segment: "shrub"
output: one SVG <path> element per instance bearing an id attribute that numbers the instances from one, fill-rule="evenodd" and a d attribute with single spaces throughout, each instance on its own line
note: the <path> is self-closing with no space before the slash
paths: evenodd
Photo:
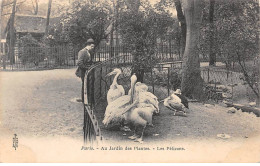
<path id="1" fill-rule="evenodd" d="M 27 63 L 34 63 L 37 67 L 40 61 L 41 62 L 43 61 L 45 56 L 43 47 L 41 43 L 31 36 L 31 34 L 28 34 L 22 37 L 18 40 L 19 49 L 18 56 L 20 60 L 21 60 L 24 65 Z"/>

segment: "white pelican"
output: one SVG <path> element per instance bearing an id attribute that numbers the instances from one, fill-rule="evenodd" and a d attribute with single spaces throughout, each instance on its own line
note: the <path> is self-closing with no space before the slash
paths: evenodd
<path id="1" fill-rule="evenodd" d="M 103 122 L 104 125 L 107 126 L 112 123 L 116 123 L 121 122 L 125 119 L 125 115 L 122 114 L 126 111 L 124 111 L 129 105 L 133 104 L 133 100 L 135 88 L 135 86 L 137 79 L 136 75 L 135 74 L 131 76 L 131 89 L 130 95 L 124 95 L 116 99 L 107 105 L 106 109 Z"/>
<path id="2" fill-rule="evenodd" d="M 145 90 L 144 86 L 140 84 L 135 86 L 134 103 L 125 108 L 125 115 L 126 121 L 132 123 L 135 127 L 133 136 L 130 136 L 129 138 L 141 143 L 143 143 L 143 134 L 145 129 L 147 125 L 153 126 L 152 121 L 152 117 L 154 113 L 159 113 L 159 104 L 158 100 L 156 96 L 150 92 L 147 92 L 148 88 Z M 142 129 L 141 133 L 140 135 L 137 133 L 139 125 Z M 141 137 L 138 138 L 138 135 Z"/>
<path id="3" fill-rule="evenodd" d="M 117 83 L 117 79 L 122 72 L 121 69 L 117 68 L 116 67 L 113 71 L 106 75 L 106 76 L 110 76 L 116 74 L 111 85 L 109 90 L 107 94 L 107 102 L 108 104 L 115 100 L 116 99 L 124 95 L 125 95 L 125 91 L 122 85 L 120 85 Z"/>
<path id="4" fill-rule="evenodd" d="M 164 105 L 171 110 L 174 111 L 174 116 L 176 113 L 177 112 L 181 112 L 185 115 L 186 115 L 186 111 L 188 108 L 189 110 L 188 101 L 182 94 L 181 96 L 181 90 L 179 89 L 178 88 L 175 92 L 165 99 L 164 100 Z"/>
<path id="5" fill-rule="evenodd" d="M 134 125 L 135 129 L 134 130 L 134 134 L 128 138 L 133 139 L 137 142 L 143 143 L 143 134 L 145 129 L 147 125 L 153 126 L 152 121 L 152 117 L 155 112 L 159 112 L 158 108 L 156 108 L 153 104 L 145 103 L 140 103 L 136 101 L 135 101 L 131 108 L 125 113 L 126 115 L 126 120 Z M 141 134 L 139 135 L 137 130 L 140 125 L 141 129 Z M 137 137 L 140 136 L 139 138 Z"/>
<path id="6" fill-rule="evenodd" d="M 148 91 L 148 86 L 143 83 L 139 82 L 137 82 L 135 86 L 135 92 L 141 92 Z M 128 92 L 128 95 L 130 95 L 131 87 Z"/>
<path id="7" fill-rule="evenodd" d="M 155 112 L 158 113 L 159 113 L 159 104 L 158 99 L 155 95 L 150 92 L 148 92 L 148 86 L 146 84 L 139 82 L 137 82 L 135 86 L 135 92 L 134 90 L 135 96 L 134 94 L 134 99 L 135 101 L 136 97 L 138 97 L 139 103 L 143 103 L 152 104 L 156 107 L 158 111 Z M 128 93 L 129 94 L 131 90 L 131 88 Z"/>
<path id="8" fill-rule="evenodd" d="M 137 99 L 140 105 L 142 103 L 148 104 L 152 104 L 156 109 L 155 113 L 157 113 L 158 115 L 159 111 L 159 104 L 158 99 L 153 93 L 149 92 L 139 92 L 138 97 L 138 99 Z"/>

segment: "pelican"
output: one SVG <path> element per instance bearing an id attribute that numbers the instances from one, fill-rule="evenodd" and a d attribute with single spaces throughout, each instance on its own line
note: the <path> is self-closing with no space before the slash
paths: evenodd
<path id="1" fill-rule="evenodd" d="M 140 103 L 152 104 L 157 110 L 156 113 L 159 113 L 159 104 L 158 99 L 153 93 L 149 92 L 148 91 L 148 86 L 146 84 L 139 82 L 137 82 L 135 86 L 135 92 L 134 99 L 137 99 L 140 105 Z"/>
<path id="2" fill-rule="evenodd" d="M 128 108 L 132 103 L 133 105 L 134 99 L 133 100 L 134 96 L 135 86 L 137 79 L 137 78 L 135 74 L 134 73 L 131 77 L 131 90 L 130 95 L 124 95 L 116 99 L 107 105 L 109 106 L 106 107 L 105 116 L 104 114 L 103 124 L 107 127 L 109 124 L 114 123 L 121 122 L 125 119 L 125 115 L 123 114 L 124 110 Z"/>
<path id="3" fill-rule="evenodd" d="M 116 74 L 111 85 L 109 90 L 107 94 L 107 102 L 108 104 L 115 100 L 116 99 L 124 95 L 125 95 L 125 91 L 122 85 L 120 85 L 117 83 L 117 79 L 122 72 L 121 69 L 117 68 L 116 67 L 113 71 L 106 75 L 106 76 L 110 76 Z"/>
<path id="4" fill-rule="evenodd" d="M 139 82 L 137 82 L 135 86 L 135 92 L 134 99 L 135 101 L 136 97 L 138 97 L 139 103 L 145 103 L 149 104 L 149 103 L 154 105 L 157 109 L 156 113 L 159 113 L 159 104 L 158 99 L 155 95 L 150 92 L 148 92 L 148 86 L 146 84 Z M 128 93 L 129 94 L 131 90 L 131 88 Z"/>
<path id="5" fill-rule="evenodd" d="M 148 91 L 148 86 L 143 83 L 139 82 L 137 82 L 135 86 L 135 92 L 141 92 Z M 128 95 L 130 95 L 131 87 L 128 92 Z"/>
<path id="6" fill-rule="evenodd" d="M 174 116 L 176 113 L 177 112 L 182 112 L 185 116 L 186 114 L 186 110 L 189 109 L 188 102 L 188 101 L 182 94 L 181 96 L 181 91 L 182 90 L 178 89 L 177 90 L 170 95 L 170 96 L 165 99 L 164 100 L 164 105 L 171 110 L 174 111 Z"/>
<path id="7" fill-rule="evenodd" d="M 156 105 L 150 103 L 149 100 L 144 101 L 141 100 L 137 101 L 139 100 L 135 101 L 131 109 L 128 109 L 130 110 L 126 112 L 126 120 L 130 122 L 134 125 L 134 134 L 128 138 L 134 140 L 137 142 L 143 143 L 143 134 L 145 129 L 147 125 L 149 126 L 153 126 L 152 119 L 153 114 L 155 113 L 159 113 L 159 109 L 158 104 Z M 138 127 L 139 125 L 142 129 L 141 133 L 142 134 L 138 135 Z"/>
<path id="8" fill-rule="evenodd" d="M 156 96 L 150 92 L 147 92 L 148 88 L 146 90 L 144 87 L 145 84 L 141 85 L 142 84 L 137 85 L 136 83 L 135 90 L 134 99 L 134 103 L 125 108 L 125 115 L 126 121 L 132 123 L 134 126 L 134 134 L 128 138 L 134 140 L 137 142 L 143 143 L 143 134 L 145 129 L 147 125 L 153 126 L 152 121 L 152 117 L 154 113 L 159 113 L 159 104 L 158 100 Z M 139 126 L 142 128 L 141 134 L 139 135 L 138 136 L 137 130 Z"/>

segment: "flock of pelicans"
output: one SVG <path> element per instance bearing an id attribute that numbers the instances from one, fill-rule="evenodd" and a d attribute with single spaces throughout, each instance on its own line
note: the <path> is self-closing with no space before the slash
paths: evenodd
<path id="1" fill-rule="evenodd" d="M 119 76 L 122 72 L 120 68 L 116 68 L 110 73 L 106 75 L 108 76 L 115 75 L 113 81 L 107 94 L 107 105 L 103 121 L 103 124 L 107 127 L 108 125 L 119 124 L 123 125 L 126 124 L 132 124 L 134 127 L 134 135 L 128 138 L 134 140 L 137 142 L 143 143 L 143 134 L 145 129 L 147 125 L 153 126 L 152 122 L 152 118 L 153 114 L 159 114 L 159 102 L 157 97 L 152 93 L 148 91 L 148 86 L 141 82 L 137 82 L 137 78 L 134 73 L 131 77 L 131 88 L 126 96 L 123 86 L 118 84 L 117 80 Z M 180 112 L 184 115 L 186 115 L 186 111 L 188 108 L 188 100 L 183 96 L 178 88 L 176 91 L 164 100 L 164 105 L 175 113 Z M 129 129 L 126 125 L 124 127 Z"/>

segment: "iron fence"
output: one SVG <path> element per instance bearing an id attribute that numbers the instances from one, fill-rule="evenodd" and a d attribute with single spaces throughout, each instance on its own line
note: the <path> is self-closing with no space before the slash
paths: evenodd
<path id="1" fill-rule="evenodd" d="M 85 103 L 84 104 L 84 141 L 94 140 L 91 138 L 95 138 L 101 135 L 100 130 L 100 126 L 92 127 L 87 127 L 92 125 L 93 120 L 97 126 L 98 125 L 97 121 L 101 122 L 101 120 L 92 115 L 94 111 L 95 115 L 101 111 L 102 116 L 107 105 L 106 96 L 111 84 L 113 80 L 113 77 L 107 77 L 105 76 L 115 68 L 119 68 L 122 70 L 122 74 L 118 78 L 117 82 L 124 87 L 126 94 L 127 94 L 130 88 L 130 82 L 132 61 L 128 55 L 121 55 L 111 59 L 101 62 L 93 66 L 86 74 L 85 78 L 85 82 L 90 81 L 87 83 L 85 83 L 84 98 Z M 175 79 L 180 76 L 181 68 L 175 68 L 167 67 L 159 65 L 151 68 L 144 73 L 144 83 L 148 85 L 149 89 L 148 90 L 157 96 L 159 100 L 162 100 L 170 95 L 171 91 L 176 89 L 175 84 Z M 181 66 L 182 62 L 177 62 L 172 64 L 172 66 Z M 97 133 L 93 132 L 96 127 Z M 171 77 L 174 73 L 176 77 Z M 89 135 L 90 132 L 93 135 Z"/>
<path id="2" fill-rule="evenodd" d="M 71 46 L 67 46 L 63 45 L 64 46 L 46 47 L 15 47 L 15 54 L 14 58 L 12 58 L 6 54 L 4 60 L 5 58 L 5 63 L 2 59 L 1 62 L 1 68 L 5 70 L 23 70 L 40 69 L 44 69 L 64 67 L 68 67 L 75 66 L 76 64 L 77 56 L 77 50 Z"/>
<path id="3" fill-rule="evenodd" d="M 78 53 L 82 48 L 75 46 L 71 44 L 66 44 L 68 45 L 64 45 L 49 47 L 15 47 L 15 56 L 13 60 L 9 56 L 7 52 L 4 56 L 6 58 L 1 58 L 0 67 L 1 69 L 12 70 L 25 70 L 47 68 L 57 68 L 61 67 L 63 68 L 75 66 L 78 58 Z M 126 63 L 131 63 L 133 57 L 130 50 L 125 46 L 121 45 L 113 46 L 103 44 L 96 48 L 95 53 L 93 59 L 94 62 L 100 62 L 119 56 L 125 57 L 123 61 Z M 178 61 L 182 61 L 182 57 L 179 53 L 178 49 L 175 48 L 175 45 L 171 45 L 166 43 L 158 43 L 156 47 L 156 52 L 154 55 L 156 62 L 161 63 L 173 62 Z M 208 61 L 208 56 L 201 56 L 199 61 Z"/>
<path id="4" fill-rule="evenodd" d="M 49 47 L 14 47 L 15 55 L 12 59 L 7 52 L 1 58 L 0 64 L 0 68 L 6 70 L 23 70 L 40 69 L 57 68 L 61 67 L 64 68 L 68 67 L 75 66 L 78 58 L 78 53 L 82 48 L 68 44 L 69 45 L 64 45 Z M 120 45 L 116 46 L 111 46 L 104 44 L 96 48 L 96 50 L 93 59 L 94 62 L 101 62 L 117 56 L 123 56 L 124 58 L 121 62 L 127 63 L 131 63 L 133 57 L 130 50 L 125 46 Z M 155 55 L 157 62 L 165 62 L 181 60 L 182 57 L 176 54 L 174 48 L 164 44 L 157 44 L 157 51 Z"/>
<path id="5" fill-rule="evenodd" d="M 221 68 L 221 69 L 217 67 L 208 67 L 206 68 L 201 68 L 201 76 L 205 83 L 208 90 L 208 99 L 212 99 L 216 101 L 223 100 L 223 99 L 228 100 L 232 102 L 239 99 L 238 98 L 243 94 L 245 95 L 245 92 L 242 91 L 247 91 L 246 93 L 248 93 L 248 91 L 247 86 L 243 80 L 242 81 L 243 75 L 244 74 L 237 72 L 229 71 Z"/>

